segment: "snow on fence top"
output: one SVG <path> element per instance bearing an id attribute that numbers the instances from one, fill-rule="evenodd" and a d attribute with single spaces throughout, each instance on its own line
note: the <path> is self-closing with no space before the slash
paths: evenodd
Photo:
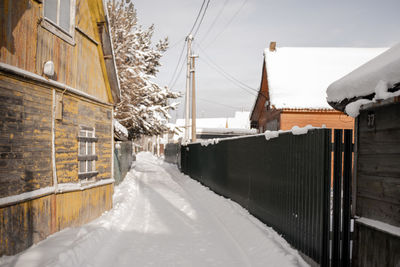
<path id="1" fill-rule="evenodd" d="M 297 47 L 277 47 L 275 51 L 271 51 L 267 48 L 264 53 L 266 66 L 270 100 L 270 104 L 275 106 L 275 108 L 318 109 L 332 109 L 326 100 L 326 88 L 333 82 L 383 52 L 386 48 L 345 48 Z"/>
<path id="2" fill-rule="evenodd" d="M 392 88 L 394 84 L 400 82 L 400 43 L 376 57 L 330 85 L 327 90 L 327 100 L 330 102 L 339 102 L 345 99 L 350 99 L 356 97 L 366 96 L 381 91 L 383 84 L 386 88 L 384 89 Z M 383 99 L 379 95 L 378 98 Z"/>
<path id="3" fill-rule="evenodd" d="M 128 130 L 115 119 L 113 121 L 115 131 L 119 133 L 120 134 L 121 134 L 126 137 L 128 137 Z"/>

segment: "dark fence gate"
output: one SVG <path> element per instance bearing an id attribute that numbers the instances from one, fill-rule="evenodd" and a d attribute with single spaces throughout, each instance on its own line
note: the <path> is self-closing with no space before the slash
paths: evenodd
<path id="1" fill-rule="evenodd" d="M 335 142 L 331 145 L 332 135 L 330 129 L 314 129 L 303 135 L 293 135 L 289 133 L 283 133 L 278 137 L 267 141 L 263 135 L 225 140 L 221 140 L 218 144 L 206 146 L 196 143 L 181 147 L 181 167 L 183 172 L 207 186 L 217 193 L 238 202 L 252 214 L 281 234 L 293 246 L 322 266 L 346 266 L 350 264 L 350 186 L 352 162 L 352 134 L 351 130 L 345 130 L 343 143 L 343 130 L 335 130 Z M 331 167 L 332 163 L 332 149 L 333 153 L 334 171 L 333 188 L 331 187 L 332 175 Z"/>

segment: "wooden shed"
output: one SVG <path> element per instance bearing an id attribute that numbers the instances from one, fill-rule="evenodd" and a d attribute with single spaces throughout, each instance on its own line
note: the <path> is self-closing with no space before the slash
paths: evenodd
<path id="1" fill-rule="evenodd" d="M 102 0 L 66 0 L 58 1 L 26 0 L 5 0 L 0 2 L 0 210 L 0 256 L 18 253 L 31 245 L 64 228 L 83 224 L 97 217 L 112 207 L 113 180 L 113 106 L 119 100 L 120 94 L 109 31 L 109 27 L 106 8 Z"/>
<path id="2" fill-rule="evenodd" d="M 397 45 L 330 85 L 327 91 L 329 102 L 334 108 L 356 116 L 355 125 L 356 136 L 355 141 L 355 162 L 354 167 L 352 213 L 355 220 L 353 255 L 353 266 L 400 266 L 400 96 L 400 45 Z"/>
<path id="3" fill-rule="evenodd" d="M 324 125 L 329 128 L 353 129 L 354 120 L 340 111 L 334 110 L 326 101 L 326 89 L 331 83 L 385 50 L 384 48 L 343 48 L 299 47 L 276 47 L 276 43 L 272 42 L 269 49 L 265 49 L 262 71 L 260 89 L 250 116 L 251 126 L 261 132 L 268 130 L 289 130 L 295 125 L 302 127 L 310 124 L 315 127 L 320 127 Z"/>

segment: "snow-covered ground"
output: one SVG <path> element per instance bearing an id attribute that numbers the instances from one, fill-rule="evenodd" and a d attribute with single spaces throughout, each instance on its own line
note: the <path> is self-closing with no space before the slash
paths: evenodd
<path id="1" fill-rule="evenodd" d="M 114 201 L 114 208 L 96 220 L 81 227 L 64 229 L 16 256 L 7 256 L 0 258 L 0 266 L 105 266 L 109 267 L 126 266 L 277 266 L 307 266 L 296 250 L 292 249 L 275 231 L 263 224 L 234 202 L 219 196 L 183 174 L 173 165 L 167 164 L 147 153 L 140 153 L 135 166 L 127 175 L 125 181 L 115 188 Z"/>

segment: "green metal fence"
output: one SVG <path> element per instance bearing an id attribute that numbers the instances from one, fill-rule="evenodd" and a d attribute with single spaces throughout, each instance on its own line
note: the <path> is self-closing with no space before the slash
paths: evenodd
<path id="1" fill-rule="evenodd" d="M 283 133 L 278 138 L 274 138 L 267 141 L 263 135 L 235 139 L 221 140 L 218 144 L 206 146 L 196 143 L 181 147 L 181 168 L 184 173 L 206 185 L 219 194 L 238 202 L 252 214 L 277 231 L 292 245 L 321 265 L 330 266 L 330 249 L 331 181 L 331 129 L 314 129 L 303 135 L 293 135 L 289 133 Z M 337 139 L 339 146 L 339 154 L 343 150 L 341 140 Z M 341 231 L 341 224 L 335 226 Z"/>

